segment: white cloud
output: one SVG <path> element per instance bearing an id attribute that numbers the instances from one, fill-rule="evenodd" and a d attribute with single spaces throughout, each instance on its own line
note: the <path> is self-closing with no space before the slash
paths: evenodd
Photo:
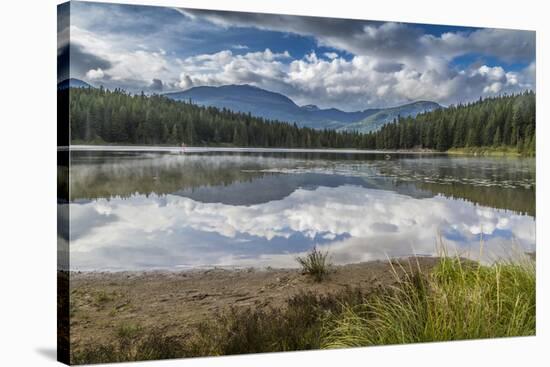
<path id="1" fill-rule="evenodd" d="M 87 203 L 71 205 L 72 236 L 79 235 L 71 240 L 71 265 L 77 268 L 84 266 L 98 267 L 116 264 L 131 267 L 132 256 L 110 256 L 119 251 L 126 254 L 145 250 L 158 251 L 149 261 L 163 260 L 165 266 L 178 258 L 196 266 L 207 264 L 236 265 L 263 265 L 295 266 L 296 249 L 285 255 L 271 243 L 264 243 L 279 238 L 288 239 L 297 233 L 314 242 L 321 238 L 333 241 L 329 244 L 333 260 L 338 263 L 356 262 L 417 253 L 435 254 L 434 238 L 439 231 L 452 230 L 461 240 L 445 239 L 449 250 L 460 247 L 477 246 L 480 232 L 489 237 L 497 230 L 512 233 L 520 246 L 533 246 L 535 238 L 533 217 L 517 215 L 512 212 L 481 207 L 464 201 L 446 199 L 439 196 L 427 199 L 417 199 L 392 192 L 351 186 L 343 186 L 334 188 L 321 187 L 314 190 L 298 189 L 283 199 L 250 206 L 237 206 L 218 203 L 204 203 L 173 195 L 162 198 L 155 196 L 134 198 L 130 201 L 121 199 L 101 200 Z M 234 248 L 235 244 L 252 238 L 256 246 L 265 246 L 260 249 L 249 248 L 249 256 L 239 256 L 239 250 Z M 486 247 L 491 251 L 501 252 L 504 239 L 497 236 L 496 240 L 488 238 Z M 109 249 L 107 255 L 100 249 Z M 143 267 L 143 258 L 138 261 Z M 214 242 L 211 236 L 218 236 Z"/>
<path id="2" fill-rule="evenodd" d="M 533 60 L 535 55 L 535 33 L 531 31 L 496 29 L 484 29 L 468 32 L 446 32 L 439 36 L 427 34 L 418 26 L 413 24 L 324 18 L 301 18 L 286 15 L 247 13 L 223 12 L 188 9 L 176 9 L 191 19 L 200 19 L 209 21 L 216 25 L 227 28 L 232 27 L 254 27 L 259 29 L 293 33 L 301 35 L 312 36 L 317 40 L 318 44 L 346 51 L 356 55 L 366 55 L 385 59 L 420 60 L 426 56 L 450 58 L 471 53 L 476 53 L 500 58 L 506 61 L 516 61 L 529 62 Z"/>
<path id="3" fill-rule="evenodd" d="M 162 49 L 151 51 L 140 48 L 135 49 L 125 40 L 114 37 L 101 37 L 94 33 L 73 25 L 70 29 L 71 35 L 71 47 L 76 46 L 87 53 L 105 60 L 111 65 L 108 69 L 97 68 L 89 70 L 83 75 L 73 75 L 73 77 L 83 78 L 91 81 L 103 78 L 106 83 L 110 82 L 114 85 L 122 88 L 129 87 L 136 89 L 141 88 L 147 90 L 151 84 L 151 80 L 157 79 L 164 80 L 172 80 L 177 73 L 173 62 Z"/>
<path id="4" fill-rule="evenodd" d="M 86 77 L 90 80 L 94 80 L 103 79 L 104 75 L 105 75 L 102 69 L 100 68 L 96 68 L 98 69 L 93 69 L 89 70 L 86 74 Z"/>
<path id="5" fill-rule="evenodd" d="M 532 61 L 535 56 L 535 33 L 530 31 L 495 29 L 488 28 L 474 31 L 470 33 L 458 32 L 451 32 L 445 33 L 438 37 L 431 35 L 423 35 L 420 39 L 421 44 L 425 46 L 428 52 L 439 53 L 449 59 L 461 55 L 472 53 L 487 55 L 499 58 L 507 62 L 522 61 Z"/>
<path id="6" fill-rule="evenodd" d="M 121 33 L 95 33 L 83 27 L 90 23 L 81 15 L 71 28 L 71 42 L 84 52 L 104 61 L 101 65 L 89 65 L 75 76 L 89 81 L 100 80 L 108 87 L 120 87 L 134 91 L 151 91 L 153 79 L 162 80 L 163 91 L 179 90 L 201 85 L 250 84 L 287 95 L 300 105 L 308 104 L 352 110 L 395 105 L 421 99 L 447 104 L 469 101 L 484 96 L 535 88 L 534 32 L 486 29 L 469 32 L 450 32 L 437 36 L 426 34 L 416 26 L 402 23 L 357 21 L 317 18 L 313 19 L 259 14 L 221 13 L 185 10 L 181 12 L 195 19 L 206 19 L 221 27 L 253 27 L 313 36 L 319 45 L 348 52 L 345 58 L 338 52 L 328 52 L 318 55 L 313 51 L 305 55 L 290 55 L 288 51 L 274 52 L 268 48 L 262 51 L 248 51 L 248 46 L 238 42 L 214 53 L 201 53 L 187 58 L 173 53 L 168 42 L 153 46 L 150 39 Z M 525 70 L 511 71 L 504 66 L 468 66 L 458 69 L 451 65 L 452 58 L 469 53 L 487 55 L 510 61 L 532 61 Z M 193 21 L 184 18 L 190 28 L 205 27 L 205 22 Z M 110 16 L 96 8 L 101 16 Z M 131 25 L 132 20 L 124 19 Z"/>
<path id="7" fill-rule="evenodd" d="M 193 87 L 194 84 L 192 80 L 189 75 L 185 74 L 186 73 L 181 73 L 180 76 L 180 80 L 178 84 L 179 88 L 183 89 L 185 90 L 190 88 Z"/>
<path id="8" fill-rule="evenodd" d="M 290 58 L 290 54 L 286 51 L 279 53 L 274 53 L 269 49 L 259 52 L 251 52 L 241 55 L 235 55 L 229 50 L 225 50 L 212 54 L 205 54 L 193 56 L 185 59 L 178 64 L 181 71 L 179 83 L 182 87 L 189 85 L 191 79 L 194 85 L 251 84 L 268 89 L 277 89 L 277 86 L 284 88 L 283 81 L 286 74 L 285 71 L 287 67 L 282 61 Z"/>
<path id="9" fill-rule="evenodd" d="M 384 63 L 377 58 L 366 56 L 355 56 L 349 61 L 340 56 L 329 59 L 320 59 L 313 50 L 302 58 L 284 62 L 290 58 L 287 52 L 275 53 L 267 49 L 262 52 L 252 52 L 237 56 L 227 49 L 213 54 L 197 55 L 186 59 L 181 62 L 182 75 L 187 79 L 178 81 L 182 87 L 188 87 L 191 79 L 195 85 L 250 84 L 285 94 L 292 98 L 298 104 L 314 103 L 322 107 L 340 106 L 351 110 L 363 109 L 367 107 L 394 105 L 414 100 L 432 100 L 445 104 L 467 101 L 480 96 L 494 95 L 503 92 L 515 92 L 534 87 L 530 82 L 528 75 L 533 66 L 527 70 L 518 72 L 508 72 L 501 66 L 491 67 L 484 65 L 471 69 L 457 71 L 449 67 L 447 61 L 433 57 L 426 57 L 421 67 L 402 63 Z"/>

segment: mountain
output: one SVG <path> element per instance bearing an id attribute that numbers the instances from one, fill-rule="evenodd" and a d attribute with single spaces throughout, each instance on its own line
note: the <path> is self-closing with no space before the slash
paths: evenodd
<path id="1" fill-rule="evenodd" d="M 300 126 L 305 126 L 318 129 L 358 130 L 364 132 L 375 130 L 385 123 L 390 122 L 399 114 L 404 117 L 440 107 L 436 102 L 417 102 L 397 107 L 381 109 L 368 109 L 360 111 L 350 112 L 343 111 L 335 108 L 321 109 L 315 105 L 298 106 L 289 98 L 279 93 L 273 92 L 249 85 L 225 85 L 217 87 L 206 86 L 194 87 L 181 92 L 166 93 L 165 96 L 174 100 L 183 101 L 190 101 L 198 105 L 224 108 L 265 118 L 295 123 Z"/>
<path id="2" fill-rule="evenodd" d="M 395 107 L 383 109 L 369 116 L 362 120 L 345 126 L 344 130 L 354 130 L 362 132 L 376 131 L 385 124 L 392 121 L 400 116 L 403 117 L 415 117 L 420 113 L 429 112 L 442 107 L 442 106 L 434 102 L 428 101 L 419 101 Z"/>
<path id="3" fill-rule="evenodd" d="M 63 90 L 69 88 L 94 88 L 93 86 L 79 79 L 74 78 L 70 78 L 62 81 L 57 84 L 57 89 L 59 90 Z"/>

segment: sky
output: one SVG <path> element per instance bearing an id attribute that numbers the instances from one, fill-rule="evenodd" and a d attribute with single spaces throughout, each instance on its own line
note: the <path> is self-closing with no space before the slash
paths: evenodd
<path id="1" fill-rule="evenodd" d="M 483 97 L 535 89 L 535 32 L 529 31 L 449 26 L 251 13 L 81 2 L 71 1 L 70 6 L 70 21 L 59 22 L 58 60 L 70 52 L 70 76 L 111 89 L 121 88 L 130 92 L 161 93 L 184 90 L 198 86 L 215 86 L 231 84 L 248 84 L 286 95 L 299 105 L 314 104 L 322 108 L 332 107 L 347 111 L 393 106 L 419 100 L 428 100 L 447 105 L 468 102 Z M 69 14 L 69 6 L 61 6 L 57 19 Z"/>

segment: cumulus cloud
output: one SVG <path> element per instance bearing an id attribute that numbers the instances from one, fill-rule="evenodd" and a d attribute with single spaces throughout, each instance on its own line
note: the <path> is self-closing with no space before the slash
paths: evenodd
<path id="1" fill-rule="evenodd" d="M 196 10 L 169 9 L 171 15 L 163 11 L 162 17 L 173 16 L 169 24 L 160 26 L 157 21 L 162 15 L 146 7 L 139 7 L 140 18 L 131 18 L 122 6 L 80 4 L 76 7 L 86 7 L 88 16 L 75 12 L 73 24 L 60 33 L 60 40 L 71 38 L 70 46 L 61 42 L 58 57 L 70 49 L 71 76 L 91 81 L 100 80 L 109 88 L 119 87 L 135 92 L 142 91 L 158 92 L 161 84 L 150 82 L 155 79 L 162 80 L 162 91 L 174 91 L 201 85 L 250 84 L 287 95 L 297 103 L 352 110 L 394 105 L 421 99 L 447 104 L 469 101 L 484 96 L 535 88 L 535 32 L 494 29 L 467 30 L 428 35 L 419 25 L 401 23 Z M 247 38 L 223 39 L 215 51 L 200 52 L 193 47 L 198 40 L 188 37 L 181 29 L 203 32 L 221 28 L 229 30 L 236 28 L 243 32 L 275 31 L 310 37 L 323 49 L 310 50 L 303 54 L 291 54 L 283 49 L 266 48 L 262 50 L 251 48 Z M 481 63 L 457 66 L 452 63 L 454 59 L 464 55 L 480 55 Z M 137 26 L 142 23 L 156 36 L 151 38 Z M 529 65 L 523 69 L 510 69 L 510 62 Z M 188 54 L 183 54 L 179 44 L 190 45 L 184 49 Z M 492 57 L 490 66 L 483 57 Z"/>
<path id="2" fill-rule="evenodd" d="M 342 101 L 347 101 L 345 105 L 348 109 L 362 109 L 368 106 L 388 106 L 414 100 L 433 100 L 446 104 L 468 101 L 474 96 L 487 96 L 505 92 L 518 92 L 533 86 L 527 74 L 530 69 L 520 72 L 507 72 L 503 67 L 482 65 L 478 68 L 456 71 L 440 59 L 427 58 L 423 68 L 396 62 L 383 63 L 377 58 L 366 56 L 355 56 L 349 60 L 338 56 L 328 60 L 319 58 L 315 52 L 310 52 L 301 59 L 293 60 L 287 63 L 280 61 L 290 56 L 286 53 L 275 54 L 268 49 L 263 52 L 253 52 L 242 55 L 234 55 L 229 49 L 213 54 L 197 55 L 183 60 L 181 66 L 184 71 L 182 75 L 189 79 L 179 81 L 182 87 L 192 86 L 191 79 L 195 85 L 215 85 L 247 83 L 286 94 L 300 104 L 307 104 L 313 101 L 322 107 L 342 106 Z"/>
<path id="3" fill-rule="evenodd" d="M 93 69 L 89 70 L 86 74 L 86 77 L 90 80 L 94 80 L 103 79 L 105 75 L 105 74 L 101 68 L 96 68 L 98 69 Z"/>
<path id="4" fill-rule="evenodd" d="M 163 84 L 162 80 L 158 79 L 154 78 L 156 79 L 153 79 L 151 85 L 150 84 L 150 88 L 152 91 L 156 91 L 159 92 L 163 90 Z"/>
<path id="5" fill-rule="evenodd" d="M 333 59 L 337 58 L 338 56 L 338 54 L 334 52 L 326 52 L 325 51 L 324 56 L 332 60 Z"/>
<path id="6" fill-rule="evenodd" d="M 412 24 L 314 17 L 300 17 L 284 15 L 185 9 L 176 9 L 190 19 L 204 19 L 223 27 L 254 27 L 260 29 L 300 34 L 314 37 L 320 45 L 328 46 L 347 51 L 354 54 L 376 56 L 387 58 L 395 57 L 404 58 L 422 58 L 426 55 L 450 58 L 470 53 L 479 53 L 500 58 L 507 61 L 520 61 L 529 62 L 535 58 L 535 32 L 527 31 L 496 29 L 483 29 L 470 32 L 447 32 L 439 36 L 424 34 L 419 27 Z"/>
<path id="7" fill-rule="evenodd" d="M 263 88 L 288 91 L 288 86 L 285 86 L 284 82 L 286 75 L 285 70 L 289 67 L 283 61 L 290 58 L 290 54 L 286 51 L 279 53 L 274 53 L 269 48 L 263 51 L 255 52 L 250 52 L 240 55 L 233 54 L 231 50 L 225 50 L 211 54 L 205 54 L 193 56 L 180 61 L 179 66 L 181 70 L 179 85 L 183 88 L 195 85 L 252 84 Z"/>
<path id="8" fill-rule="evenodd" d="M 502 243 L 514 235 L 518 245 L 528 248 L 535 243 L 535 224 L 533 218 L 506 211 L 477 206 L 471 203 L 440 197 L 417 199 L 392 192 L 351 186 L 340 186 L 334 188 L 320 187 L 315 190 L 298 189 L 283 199 L 250 206 L 237 206 L 218 203 L 204 203 L 173 195 L 165 197 L 135 197 L 130 201 L 122 199 L 101 200 L 71 205 L 71 222 L 74 226 L 71 236 L 71 265 L 75 268 L 100 268 L 106 266 L 126 268 L 149 266 L 173 267 L 183 263 L 193 266 L 208 264 L 219 265 L 246 265 L 296 266 L 295 257 L 304 247 L 286 247 L 297 235 L 308 247 L 315 244 L 330 248 L 333 262 L 344 263 L 383 259 L 387 256 L 405 256 L 413 253 L 434 254 L 436 250 L 433 244 L 435 233 L 452 234 L 445 239 L 448 249 L 476 247 L 479 241 L 479 233 L 483 233 L 489 252 L 502 253 Z M 149 251 L 148 264 L 144 264 L 143 258 L 134 254 Z M 322 216 L 313 214 L 323 212 Z M 120 256 L 111 256 L 115 252 Z"/>
<path id="9" fill-rule="evenodd" d="M 192 80 L 188 74 L 182 73 L 180 76 L 180 80 L 178 84 L 179 87 L 184 90 L 193 87 L 194 84 Z"/>
<path id="10" fill-rule="evenodd" d="M 496 57 L 507 62 L 529 62 L 534 60 L 536 44 L 535 43 L 535 32 L 528 31 L 497 29 L 488 29 L 475 30 L 471 33 L 459 32 L 447 32 L 438 37 L 431 35 L 424 35 L 420 38 L 420 42 L 429 50 L 435 50 L 445 55 L 450 58 L 469 53 L 485 54 Z"/>
<path id="11" fill-rule="evenodd" d="M 166 53 L 160 49 L 152 51 L 141 49 L 128 49 L 129 45 L 120 40 L 112 40 L 98 35 L 92 32 L 74 25 L 70 27 L 71 36 L 70 51 L 71 72 L 73 77 L 78 77 L 92 81 L 101 78 L 108 79 L 107 84 L 114 87 L 127 88 L 135 91 L 140 89 L 157 91 L 158 83 L 150 83 L 155 79 L 173 79 L 177 74 L 173 63 L 169 62 Z"/>

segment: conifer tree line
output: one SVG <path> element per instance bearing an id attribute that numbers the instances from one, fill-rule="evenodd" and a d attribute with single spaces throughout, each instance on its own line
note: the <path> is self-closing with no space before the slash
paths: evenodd
<path id="1" fill-rule="evenodd" d="M 384 126 L 378 131 L 365 134 L 347 131 L 317 130 L 290 123 L 269 120 L 243 113 L 212 107 L 203 107 L 187 102 L 175 101 L 159 95 L 130 94 L 118 89 L 111 91 L 100 88 L 70 88 L 69 110 L 72 142 L 99 142 L 125 144 L 185 144 L 191 146 L 211 145 L 249 147 L 394 149 L 412 149 L 419 148 L 445 151 L 451 148 L 474 147 L 512 147 L 521 152 L 530 154 L 535 152 L 535 92 L 529 91 L 519 94 L 488 98 L 467 104 L 448 107 L 421 114 L 414 117 L 400 118 Z"/>
<path id="2" fill-rule="evenodd" d="M 482 99 L 472 103 L 457 105 L 439 109 L 412 117 L 400 118 L 394 123 L 384 125 L 379 131 L 367 135 L 365 145 L 370 148 L 381 149 L 402 149 L 423 148 L 444 151 L 453 148 L 484 147 L 506 147 L 516 149 L 518 152 L 531 155 L 535 153 L 535 143 L 536 97 L 534 92 L 528 91 L 520 94 L 500 96 Z"/>
<path id="3" fill-rule="evenodd" d="M 187 102 L 175 101 L 162 96 L 131 95 L 121 90 L 108 91 L 102 88 L 70 88 L 70 106 L 69 110 L 72 142 L 95 142 L 137 144 L 169 144 L 178 145 L 183 142 L 189 146 L 211 145 L 247 147 L 295 147 L 313 148 L 332 147 L 337 148 L 358 147 L 361 136 L 358 132 L 337 132 L 333 130 L 317 130 L 309 128 L 301 128 L 294 124 L 255 117 L 248 114 L 212 107 L 203 107 Z"/>

